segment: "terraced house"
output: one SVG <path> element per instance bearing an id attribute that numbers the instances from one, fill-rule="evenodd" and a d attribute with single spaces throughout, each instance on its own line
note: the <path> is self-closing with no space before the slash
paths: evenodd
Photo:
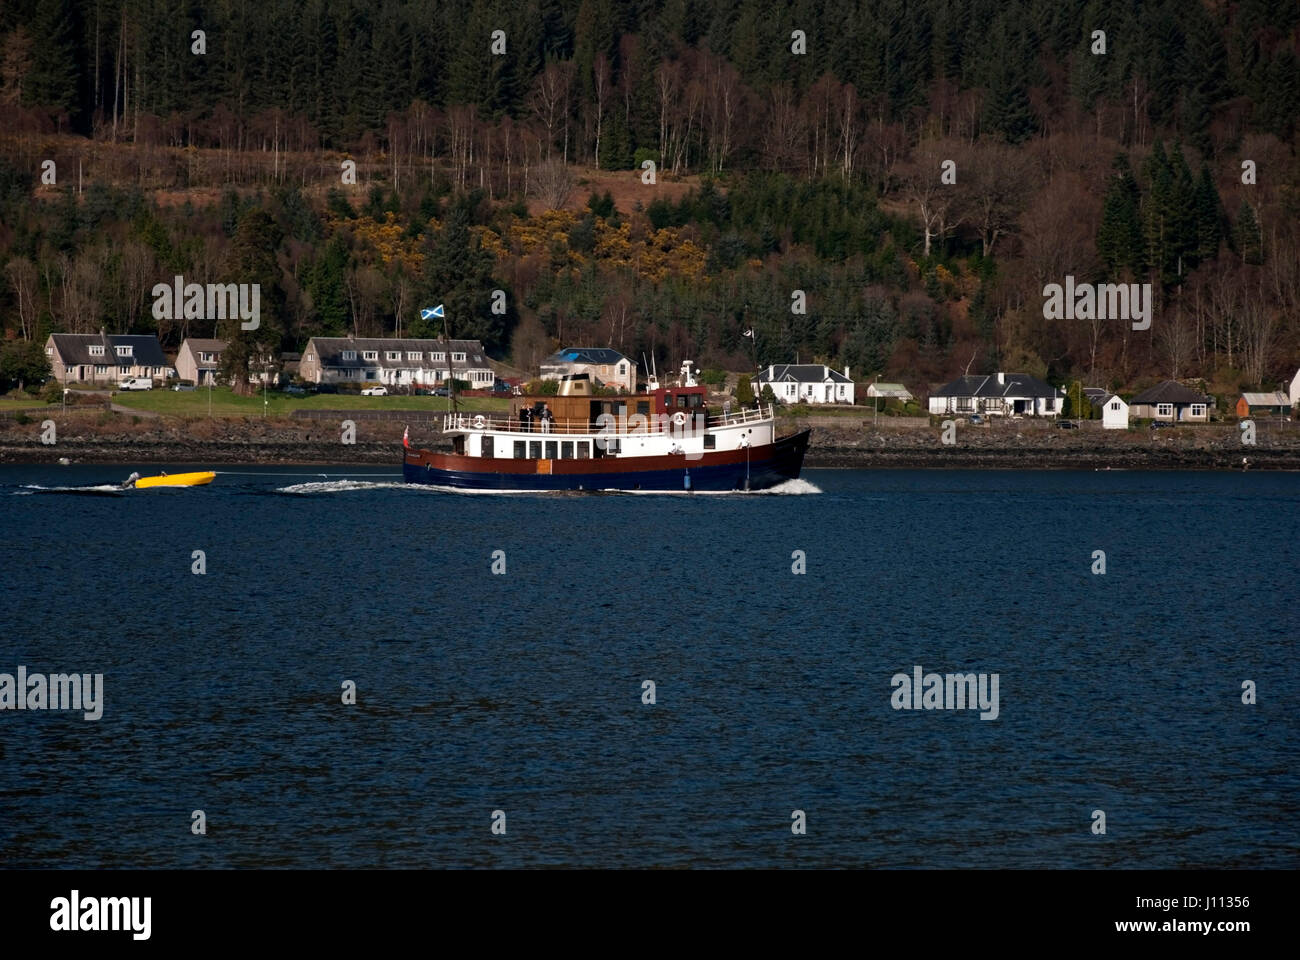
<path id="1" fill-rule="evenodd" d="M 389 387 L 432 386 L 448 380 L 453 369 L 457 380 L 469 382 L 474 389 L 491 389 L 495 376 L 479 340 L 396 339 L 392 338 L 312 337 L 304 347 L 299 364 L 299 376 L 304 380 L 315 383 L 379 383 Z"/>
<path id="2" fill-rule="evenodd" d="M 145 378 L 160 380 L 167 376 L 169 366 L 156 335 L 107 335 L 102 330 L 97 334 L 50 334 L 44 350 L 50 361 L 54 377 L 61 383 L 77 382 L 115 384 L 122 378 Z"/>

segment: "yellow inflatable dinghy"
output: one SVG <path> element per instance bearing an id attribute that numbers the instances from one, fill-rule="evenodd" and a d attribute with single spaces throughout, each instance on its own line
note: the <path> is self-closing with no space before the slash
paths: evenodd
<path id="1" fill-rule="evenodd" d="M 143 477 L 134 476 L 126 482 L 125 486 L 137 488 L 160 487 L 185 487 L 203 485 L 211 483 L 215 477 L 215 472 L 194 472 L 170 475 L 164 474 L 159 476 Z"/>

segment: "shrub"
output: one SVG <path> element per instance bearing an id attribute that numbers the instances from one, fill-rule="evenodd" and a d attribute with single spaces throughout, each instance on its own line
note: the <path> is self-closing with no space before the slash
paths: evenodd
<path id="1" fill-rule="evenodd" d="M 738 380 L 735 392 L 735 396 L 738 402 L 745 405 L 752 404 L 755 399 L 749 375 L 741 375 Z"/>

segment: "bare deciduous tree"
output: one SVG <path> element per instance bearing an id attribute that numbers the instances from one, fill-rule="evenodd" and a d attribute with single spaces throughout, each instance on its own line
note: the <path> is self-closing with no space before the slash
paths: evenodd
<path id="1" fill-rule="evenodd" d="M 547 209 L 560 210 L 566 205 L 576 185 L 576 179 L 569 167 L 558 158 L 553 158 L 538 166 L 534 178 L 536 195 L 545 205 Z"/>

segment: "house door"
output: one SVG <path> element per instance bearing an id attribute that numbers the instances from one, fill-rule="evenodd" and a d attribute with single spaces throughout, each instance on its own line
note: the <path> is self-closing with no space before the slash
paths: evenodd
<path id="1" fill-rule="evenodd" d="M 825 386 L 825 394 L 824 399 L 826 403 L 831 403 L 833 399 L 833 386 L 829 384 Z"/>

